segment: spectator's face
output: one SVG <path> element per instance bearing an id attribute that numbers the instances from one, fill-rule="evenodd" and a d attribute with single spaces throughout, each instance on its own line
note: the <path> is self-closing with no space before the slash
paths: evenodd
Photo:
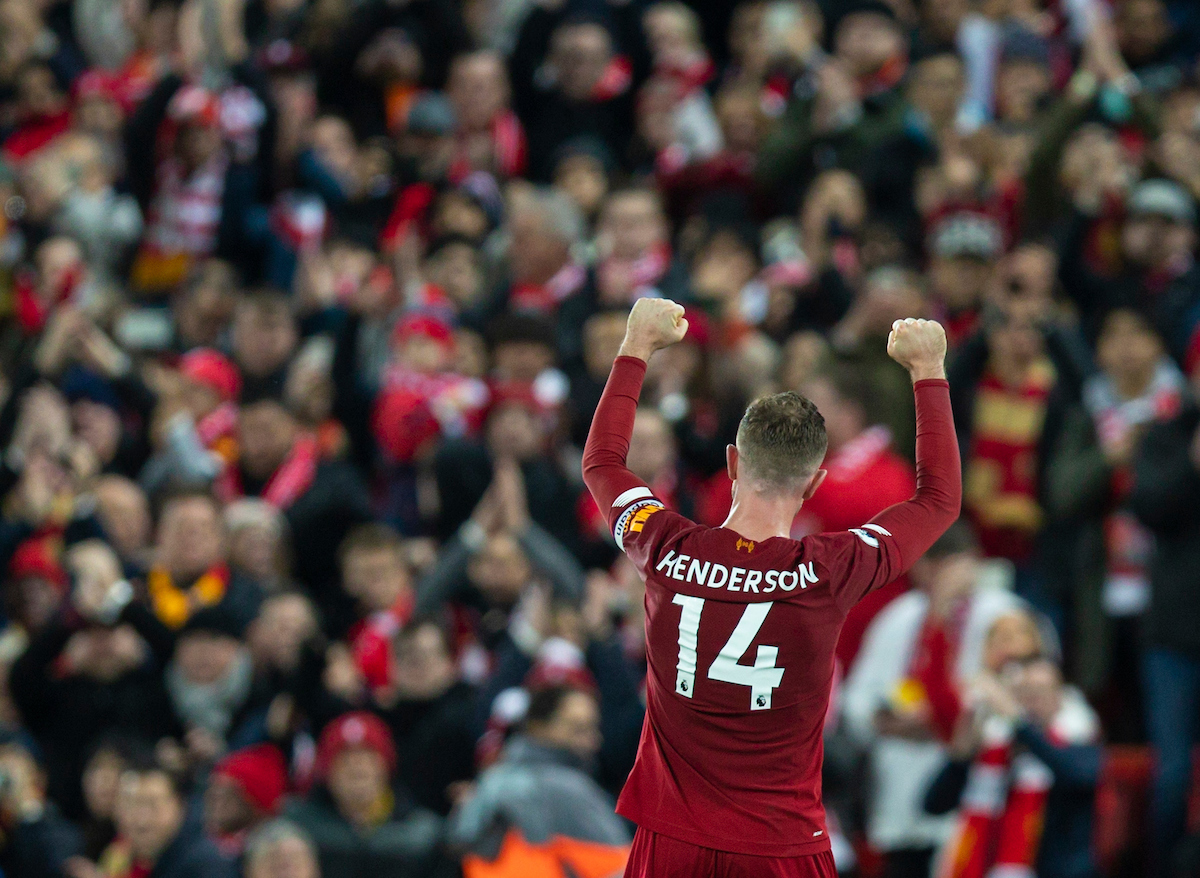
<path id="1" fill-rule="evenodd" d="M 194 288 L 180 299 L 176 312 L 176 320 L 181 340 L 187 347 L 216 345 L 222 333 L 229 324 L 234 310 L 234 300 L 232 295 L 219 284 L 205 283 Z"/>
<path id="2" fill-rule="evenodd" d="M 1135 266 L 1152 269 L 1168 268 L 1173 261 L 1186 257 L 1195 246 L 1196 234 L 1192 226 L 1166 216 L 1152 215 L 1134 215 L 1125 222 L 1122 232 L 1122 249 L 1127 260 Z"/>
<path id="3" fill-rule="evenodd" d="M 205 833 L 211 837 L 218 838 L 250 828 L 255 823 L 255 811 L 246 799 L 239 784 L 230 778 L 218 775 L 211 778 L 203 798 L 203 825 Z"/>
<path id="4" fill-rule="evenodd" d="M 408 570 L 400 556 L 399 549 L 386 547 L 374 548 L 360 547 L 349 552 L 343 560 L 342 569 L 344 590 L 368 611 L 372 612 L 389 609 L 395 605 L 402 595 L 411 592 L 411 582 Z"/>
<path id="5" fill-rule="evenodd" d="M 1096 360 L 1106 375 L 1123 385 L 1126 379 L 1149 380 L 1164 354 L 1162 343 L 1157 334 L 1148 327 L 1143 318 L 1126 311 L 1116 311 L 1106 319 L 1096 347 Z"/>
<path id="6" fill-rule="evenodd" d="M 239 420 L 239 450 L 241 466 L 250 477 L 261 480 L 268 478 L 284 461 L 292 449 L 296 436 L 296 424 L 292 417 L 282 405 L 273 401 L 265 401 L 242 408 Z"/>
<path id="7" fill-rule="evenodd" d="M 801 392 L 814 403 L 824 419 L 828 438 L 828 446 L 831 451 L 838 449 L 859 435 L 866 428 L 866 421 L 861 404 L 843 399 L 831 382 L 821 376 L 805 384 Z"/>
<path id="8" fill-rule="evenodd" d="M 178 834 L 182 826 L 184 814 L 183 805 L 167 777 L 159 772 L 138 773 L 126 772 L 120 780 L 115 811 L 115 821 L 118 833 L 128 842 L 133 859 L 154 863 L 162 852 Z"/>
<path id="9" fill-rule="evenodd" d="M 450 191 L 440 197 L 435 205 L 432 226 L 437 234 L 450 235 L 460 235 L 474 241 L 480 241 L 488 234 L 490 222 L 483 208 L 464 192 Z"/>
<path id="10" fill-rule="evenodd" d="M 108 477 L 96 484 L 96 502 L 101 524 L 117 552 L 124 558 L 135 558 L 150 545 L 150 504 L 142 490 L 133 482 L 117 477 Z"/>
<path id="11" fill-rule="evenodd" d="M 615 312 L 605 312 L 589 318 L 584 327 L 584 344 L 583 357 L 588 373 L 594 380 L 602 382 L 606 379 L 623 341 L 627 322 L 627 315 Z"/>
<path id="12" fill-rule="evenodd" d="M 82 100 L 76 107 L 73 114 L 75 126 L 78 130 L 107 139 L 114 139 L 119 136 L 124 122 L 124 115 L 119 104 L 114 100 L 104 96 L 95 95 Z"/>
<path id="13" fill-rule="evenodd" d="M 895 23 L 882 15 L 874 13 L 853 13 L 839 23 L 835 38 L 835 54 L 847 67 L 852 76 L 861 77 L 875 73 L 887 62 L 899 55 L 905 48 L 903 39 Z"/>
<path id="14" fill-rule="evenodd" d="M 434 625 L 425 625 L 398 639 L 395 651 L 395 670 L 394 677 L 402 697 L 419 700 L 436 698 L 449 689 L 456 679 L 454 662 L 443 636 Z"/>
<path id="15" fill-rule="evenodd" d="M 946 54 L 932 57 L 919 62 L 914 69 L 908 91 L 908 98 L 915 108 L 922 111 L 938 128 L 953 120 L 962 96 L 964 81 L 961 61 L 955 56 Z"/>
<path id="16" fill-rule="evenodd" d="M 1021 369 L 1029 366 L 1044 353 L 1044 343 L 1040 328 L 1034 316 L 1028 313 L 1023 303 L 1013 303 L 1016 307 L 1008 307 L 999 323 L 988 331 L 988 342 L 991 356 L 994 362 L 1011 369 Z"/>
<path id="17" fill-rule="evenodd" d="M 501 58 L 489 52 L 479 52 L 457 59 L 452 67 L 446 93 L 454 108 L 461 130 L 476 132 L 486 130 L 496 115 L 506 109 L 509 95 L 507 73 Z"/>
<path id="18" fill-rule="evenodd" d="M 614 194 L 604 209 L 601 221 L 602 242 L 617 259 L 635 259 L 647 253 L 652 247 L 665 241 L 667 233 L 666 220 L 656 199 L 648 193 L 629 192 Z"/>
<path id="19" fill-rule="evenodd" d="M 612 56 L 612 44 L 608 33 L 602 26 L 595 24 L 573 24 L 560 27 L 552 38 L 549 60 L 558 75 L 557 83 L 559 91 L 569 100 L 583 102 L 591 99 L 596 85 L 604 74 Z"/>
<path id="20" fill-rule="evenodd" d="M 542 449 L 544 445 L 543 427 L 532 411 L 525 405 L 520 403 L 510 403 L 501 406 L 489 416 L 487 424 L 487 444 L 494 454 L 506 455 L 522 461 L 535 457 Z"/>
<path id="21" fill-rule="evenodd" d="M 8 599 L 11 615 L 26 629 L 33 632 L 40 631 L 56 613 L 63 601 L 63 594 L 56 584 L 39 576 L 24 576 L 10 583 Z"/>
<path id="22" fill-rule="evenodd" d="M 716 110 L 726 148 L 729 152 L 754 152 L 758 149 L 764 128 L 763 117 L 758 101 L 758 96 L 750 89 L 739 89 L 719 95 Z"/>
<path id="23" fill-rule="evenodd" d="M 547 228 L 545 217 L 534 207 L 528 206 L 517 211 L 510 220 L 511 244 L 509 250 L 510 268 L 514 281 L 537 284 L 545 283 L 568 262 L 570 256 L 569 242 L 554 230 Z"/>
<path id="24" fill-rule="evenodd" d="M 381 800 L 388 785 L 388 775 L 386 763 L 381 755 L 373 750 L 359 747 L 350 747 L 343 750 L 333 759 L 329 770 L 328 787 L 338 809 L 344 815 L 359 815 L 367 812 Z"/>
<path id="25" fill-rule="evenodd" d="M 297 665 L 302 645 L 317 629 L 316 619 L 312 608 L 307 599 L 299 595 L 279 595 L 264 602 L 248 633 L 249 646 L 258 664 L 288 671 Z"/>
<path id="26" fill-rule="evenodd" d="M 283 367 L 295 349 L 298 341 L 296 321 L 284 305 L 245 304 L 236 313 L 233 334 L 234 357 L 245 373 L 255 377 L 269 375 Z"/>
<path id="27" fill-rule="evenodd" d="M 431 281 L 442 289 L 458 308 L 469 308 L 480 300 L 484 291 L 484 277 L 480 257 L 476 250 L 467 243 L 455 243 L 443 247 L 426 262 L 426 271 Z"/>
<path id="28" fill-rule="evenodd" d="M 979 306 L 993 267 L 991 262 L 970 256 L 951 256 L 947 257 L 936 257 L 931 261 L 929 277 L 932 295 L 952 312 L 968 310 Z"/>
<path id="29" fill-rule="evenodd" d="M 997 75 L 997 105 L 1003 118 L 1007 121 L 1022 123 L 1032 121 L 1043 97 L 1049 92 L 1051 84 L 1049 72 L 1042 64 L 1032 60 L 1010 60 L 1001 64 Z"/>
<path id="30" fill-rule="evenodd" d="M 932 603 L 944 607 L 953 606 L 971 595 L 979 576 L 980 564 L 978 556 L 972 552 L 963 552 L 936 559 L 926 559 L 923 585 L 927 588 Z"/>
<path id="31" fill-rule="evenodd" d="M 282 533 L 280 528 L 267 521 L 242 524 L 230 536 L 229 558 L 231 565 L 263 583 L 268 583 L 279 576 L 284 565 L 283 558 Z"/>
<path id="32" fill-rule="evenodd" d="M 82 777 L 82 789 L 86 806 L 91 817 L 100 820 L 111 819 L 114 813 L 120 777 L 125 765 L 124 760 L 112 750 L 101 750 L 96 752 L 88 762 Z"/>
<path id="33" fill-rule="evenodd" d="M 1115 22 L 1118 43 L 1122 53 L 1129 62 L 1134 65 L 1151 60 L 1171 36 L 1172 27 L 1165 5 L 1161 0 L 1127 0 L 1118 5 Z"/>
<path id="34" fill-rule="evenodd" d="M 319 867 L 312 851 L 306 843 L 299 838 L 290 837 L 281 840 L 255 856 L 247 865 L 245 878 L 319 878 Z"/>
<path id="35" fill-rule="evenodd" d="M 630 443 L 627 466 L 638 477 L 648 482 L 652 482 L 674 467 L 676 455 L 675 450 L 675 439 L 666 420 L 656 411 L 642 407 L 636 414 Z"/>
<path id="36" fill-rule="evenodd" d="M 216 126 L 197 123 L 187 123 L 180 128 L 177 135 L 176 149 L 180 159 L 189 170 L 200 168 L 215 156 L 221 148 L 222 138 L 220 129 Z"/>
<path id="37" fill-rule="evenodd" d="M 1011 663 L 1027 661 L 1041 652 L 1041 638 L 1032 617 L 1022 611 L 998 618 L 989 630 L 985 643 L 983 660 L 985 669 L 997 674 Z"/>
<path id="38" fill-rule="evenodd" d="M 499 535 L 488 540 L 483 549 L 472 558 L 469 568 L 469 574 L 472 582 L 490 603 L 502 607 L 512 606 L 516 602 L 528 581 L 531 573 L 528 560 L 516 540 L 507 535 Z"/>
<path id="39" fill-rule="evenodd" d="M 1050 725 L 1061 708 L 1062 702 L 1062 682 L 1060 670 L 1050 661 L 1043 660 L 1030 663 L 1023 667 L 1013 683 L 1013 694 L 1032 721 L 1043 728 Z"/>
<path id="40" fill-rule="evenodd" d="M 313 123 L 311 131 L 312 148 L 322 165 L 344 186 L 350 186 L 355 177 L 355 172 L 358 159 L 358 152 L 353 133 L 349 125 L 344 119 L 334 116 L 323 116 Z"/>
<path id="41" fill-rule="evenodd" d="M 76 434 L 91 450 L 100 464 L 105 467 L 113 461 L 119 448 L 122 432 L 122 426 L 116 411 L 109 406 L 89 400 L 79 400 L 72 405 L 72 415 Z"/>
<path id="42" fill-rule="evenodd" d="M 17 84 L 18 100 L 22 112 L 30 116 L 43 116 L 56 114 L 66 107 L 66 99 L 58 88 L 50 68 L 41 66 L 34 66 L 27 69 L 20 78 Z"/>
<path id="43" fill-rule="evenodd" d="M 145 643 L 129 625 L 122 625 L 112 629 L 91 628 L 75 633 L 64 650 L 68 665 L 74 672 L 103 683 L 113 682 L 142 663 L 145 656 Z"/>
<path id="44" fill-rule="evenodd" d="M 586 217 L 593 217 L 599 209 L 608 191 L 608 176 L 600 159 L 588 155 L 576 154 L 563 159 L 556 167 L 554 177 L 554 185 L 568 196 Z"/>
<path id="45" fill-rule="evenodd" d="M 599 750 L 601 743 L 598 706 L 593 696 L 581 691 L 574 691 L 564 697 L 556 713 L 545 723 L 530 729 L 531 734 L 544 743 L 567 750 L 586 762 L 591 761 Z"/>
<path id="46" fill-rule="evenodd" d="M 524 383 L 531 383 L 545 370 L 553 367 L 555 360 L 555 351 L 546 345 L 536 341 L 512 341 L 498 345 L 495 349 L 493 355 L 494 368 L 498 376 L 504 379 Z"/>
<path id="47" fill-rule="evenodd" d="M 225 545 L 223 527 L 214 503 L 199 497 L 186 497 L 169 503 L 163 511 L 159 526 L 157 561 L 180 580 L 190 581 L 224 559 Z"/>
<path id="48" fill-rule="evenodd" d="M 185 679 L 190 683 L 202 686 L 214 684 L 226 678 L 231 671 L 243 648 L 241 642 L 230 636 L 207 631 L 193 631 L 185 634 L 176 643 L 174 661 Z"/>

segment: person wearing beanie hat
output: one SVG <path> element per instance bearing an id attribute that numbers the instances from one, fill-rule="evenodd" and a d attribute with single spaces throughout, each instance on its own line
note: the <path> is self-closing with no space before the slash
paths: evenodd
<path id="1" fill-rule="evenodd" d="M 203 802 L 203 820 L 205 832 L 227 856 L 237 857 L 242 854 L 246 838 L 256 827 L 279 815 L 287 785 L 287 768 L 282 752 L 272 744 L 263 743 L 250 746 L 229 753 L 214 766 Z"/>
<path id="2" fill-rule="evenodd" d="M 396 767 L 396 753 L 392 735 L 386 724 L 372 713 L 357 711 L 341 715 L 325 726 L 317 746 L 316 770 L 319 783 L 307 799 L 290 805 L 286 815 L 307 831 L 318 849 L 322 878 L 349 878 L 366 874 L 389 875 L 428 875 L 442 862 L 439 849 L 442 826 L 440 818 L 426 810 L 414 807 L 390 783 Z"/>

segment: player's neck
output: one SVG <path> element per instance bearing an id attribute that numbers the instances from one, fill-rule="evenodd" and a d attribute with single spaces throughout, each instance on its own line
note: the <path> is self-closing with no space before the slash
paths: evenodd
<path id="1" fill-rule="evenodd" d="M 722 526 L 750 540 L 759 541 L 775 537 L 788 537 L 797 511 L 794 501 L 783 498 L 768 500 L 761 497 L 742 499 L 735 495 L 729 515 Z"/>

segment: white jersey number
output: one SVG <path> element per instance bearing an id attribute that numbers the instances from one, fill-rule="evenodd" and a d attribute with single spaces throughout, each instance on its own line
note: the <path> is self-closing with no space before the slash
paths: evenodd
<path id="1" fill-rule="evenodd" d="M 742 665 L 740 660 L 759 631 L 771 607 L 771 603 L 748 604 L 733 632 L 707 671 L 707 678 L 750 687 L 750 710 L 762 710 L 771 708 L 772 691 L 780 685 L 784 669 L 776 667 L 778 647 L 759 644 L 753 665 Z M 676 693 L 692 699 L 695 686 L 699 626 L 705 599 L 676 593 L 672 602 L 681 606 L 678 641 L 679 651 L 677 670 Z"/>

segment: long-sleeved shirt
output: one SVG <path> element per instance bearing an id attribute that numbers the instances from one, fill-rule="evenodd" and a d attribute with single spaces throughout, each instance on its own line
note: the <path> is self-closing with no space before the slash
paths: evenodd
<path id="1" fill-rule="evenodd" d="M 798 856 L 830 849 L 821 796 L 822 731 L 829 700 L 837 638 L 847 611 L 859 598 L 905 572 L 958 516 L 961 502 L 961 473 L 946 381 L 917 381 L 917 491 L 913 498 L 888 508 L 862 527 L 795 540 L 777 537 L 756 542 L 726 528 L 704 528 L 671 511 L 624 465 L 646 364 L 638 358 L 618 357 L 593 420 L 582 462 L 585 482 L 612 525 L 616 541 L 646 579 L 647 713 L 636 763 L 618 803 L 618 812 L 651 831 L 709 848 L 753 855 Z"/>

